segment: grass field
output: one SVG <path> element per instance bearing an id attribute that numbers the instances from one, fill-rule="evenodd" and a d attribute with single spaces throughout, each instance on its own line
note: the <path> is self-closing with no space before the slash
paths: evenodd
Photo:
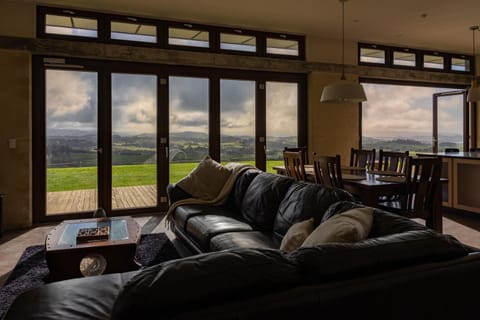
<path id="1" fill-rule="evenodd" d="M 97 185 L 97 167 L 72 167 L 70 168 L 51 168 L 47 169 L 47 192 L 64 191 L 87 189 L 95 189 Z M 144 164 L 142 165 L 120 165 L 112 167 L 112 183 L 113 187 L 133 186 L 144 185 L 152 185 L 156 184 L 156 165 L 152 164 Z M 191 172 L 195 168 L 198 163 L 194 162 L 191 163 L 170 163 L 170 183 L 176 182 Z M 282 159 L 277 161 L 267 161 L 267 171 L 273 173 L 272 166 L 284 164 Z M 249 163 L 253 165 L 253 161 L 243 163 Z"/>

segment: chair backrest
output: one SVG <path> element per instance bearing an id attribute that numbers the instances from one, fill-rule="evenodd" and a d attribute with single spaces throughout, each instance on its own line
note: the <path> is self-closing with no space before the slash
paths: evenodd
<path id="1" fill-rule="evenodd" d="M 307 152 L 307 147 L 303 146 L 305 147 L 284 147 L 284 151 L 302 152 L 302 159 L 304 164 L 306 164 L 308 163 Z"/>
<path id="2" fill-rule="evenodd" d="M 412 157 L 408 157 L 406 176 L 406 202 L 405 206 L 408 212 L 410 217 L 417 218 L 422 218 L 426 219 L 431 217 L 435 203 L 435 197 L 441 196 L 437 193 L 441 172 L 442 162 L 440 158 L 436 157 L 426 157 L 422 158 Z"/>
<path id="3" fill-rule="evenodd" d="M 401 173 L 405 173 L 407 161 L 409 155 L 409 151 L 401 152 L 385 151 L 381 148 L 379 152 L 378 171 L 391 171 Z"/>
<path id="4" fill-rule="evenodd" d="M 298 181 L 306 181 L 306 176 L 304 164 L 303 159 L 302 151 L 283 151 L 284 165 L 285 165 L 286 175 L 293 178 Z"/>
<path id="5" fill-rule="evenodd" d="M 338 188 L 343 188 L 343 182 L 341 170 L 341 166 L 340 155 L 332 156 L 323 156 L 313 153 L 313 163 L 315 178 L 316 183 Z"/>
<path id="6" fill-rule="evenodd" d="M 471 152 L 480 152 L 480 147 L 473 147 L 468 150 Z"/>
<path id="7" fill-rule="evenodd" d="M 365 149 L 359 149 L 351 148 L 350 159 L 350 166 L 353 167 L 366 168 L 366 167 L 370 170 L 374 169 L 376 153 L 376 150 L 374 149 L 369 150 Z"/>

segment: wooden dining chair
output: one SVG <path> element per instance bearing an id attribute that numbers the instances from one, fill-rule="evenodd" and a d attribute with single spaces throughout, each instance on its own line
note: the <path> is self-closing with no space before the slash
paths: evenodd
<path id="1" fill-rule="evenodd" d="M 313 164 L 315 179 L 315 183 L 326 185 L 331 187 L 342 188 L 344 187 L 343 182 L 341 170 L 341 166 L 340 155 L 332 156 L 324 156 L 313 153 Z"/>
<path id="2" fill-rule="evenodd" d="M 401 152 L 389 151 L 385 151 L 382 149 L 380 149 L 379 154 L 379 158 L 377 170 L 382 171 L 387 171 L 399 173 L 404 174 L 406 169 L 406 165 L 409 154 L 409 151 Z"/>
<path id="3" fill-rule="evenodd" d="M 302 159 L 304 164 L 307 164 L 308 162 L 307 151 L 307 147 L 303 146 L 304 147 L 284 147 L 284 150 L 282 151 L 289 151 L 298 152 L 298 151 L 302 152 Z"/>
<path id="4" fill-rule="evenodd" d="M 425 220 L 428 227 L 433 227 L 434 223 L 434 210 L 441 210 L 438 204 L 439 190 L 440 178 L 442 163 L 440 158 L 436 157 L 429 157 L 419 158 L 409 156 L 407 162 L 406 177 L 405 175 L 406 183 L 405 192 L 397 199 L 383 202 L 379 202 L 378 207 L 387 211 L 389 211 L 411 218 L 420 218 Z"/>
<path id="5" fill-rule="evenodd" d="M 351 148 L 350 159 L 350 167 L 367 168 L 370 170 L 374 169 L 376 153 L 376 150 L 374 149 L 369 150 L 365 149 L 361 149 Z"/>
<path id="6" fill-rule="evenodd" d="M 286 175 L 293 178 L 298 181 L 307 181 L 307 177 L 305 172 L 303 151 L 283 151 L 284 164 L 285 168 Z"/>

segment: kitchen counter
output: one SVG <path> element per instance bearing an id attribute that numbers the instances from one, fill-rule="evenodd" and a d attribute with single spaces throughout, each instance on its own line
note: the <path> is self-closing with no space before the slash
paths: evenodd
<path id="1" fill-rule="evenodd" d="M 442 190 L 443 206 L 469 211 L 473 212 L 480 213 L 480 198 L 477 191 L 480 190 L 480 152 L 454 152 L 450 153 L 440 152 L 438 153 L 417 153 L 418 156 L 437 156 L 442 158 L 442 177 L 448 179 L 448 185 L 444 185 Z"/>

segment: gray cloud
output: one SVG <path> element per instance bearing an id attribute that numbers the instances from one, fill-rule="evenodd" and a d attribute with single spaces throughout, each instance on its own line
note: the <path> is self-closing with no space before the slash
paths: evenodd
<path id="1" fill-rule="evenodd" d="M 195 127 L 203 127 L 208 126 L 208 121 L 203 119 L 190 119 L 178 118 L 176 119 L 176 123 L 178 126 Z"/>
<path id="2" fill-rule="evenodd" d="M 55 70 L 48 70 L 46 83 L 47 91 L 46 95 L 47 111 L 47 126 L 54 126 L 62 122 L 74 122 L 88 124 L 92 124 L 96 123 L 97 115 L 97 77 L 95 72 L 78 72 Z"/>
<path id="3" fill-rule="evenodd" d="M 255 101 L 255 82 L 251 81 L 231 80 L 221 80 L 221 112 L 236 112 L 241 113 L 248 112 L 252 112 L 252 108 L 249 107 L 251 103 Z"/>
<path id="4" fill-rule="evenodd" d="M 173 77 L 172 77 L 170 77 L 169 86 L 170 84 L 169 100 L 174 102 L 177 111 L 204 111 L 208 110 L 209 96 L 208 79 L 202 78 Z"/>
<path id="5" fill-rule="evenodd" d="M 372 84 L 364 84 L 368 101 L 363 103 L 362 126 L 362 135 L 370 137 L 381 137 L 386 138 L 397 137 L 432 136 L 432 94 L 439 92 L 444 92 L 453 91 L 457 89 L 395 85 Z M 451 99 L 446 99 L 441 107 L 439 111 L 439 118 L 443 125 L 442 132 L 445 133 L 455 131 L 459 124 L 455 119 L 459 117 L 459 103 Z"/>
<path id="6" fill-rule="evenodd" d="M 112 89 L 114 94 L 112 94 L 112 102 L 114 106 L 119 106 L 128 104 L 139 99 L 139 97 L 145 96 L 156 96 L 157 86 L 157 77 L 153 75 L 124 74 L 123 74 L 112 74 Z"/>

